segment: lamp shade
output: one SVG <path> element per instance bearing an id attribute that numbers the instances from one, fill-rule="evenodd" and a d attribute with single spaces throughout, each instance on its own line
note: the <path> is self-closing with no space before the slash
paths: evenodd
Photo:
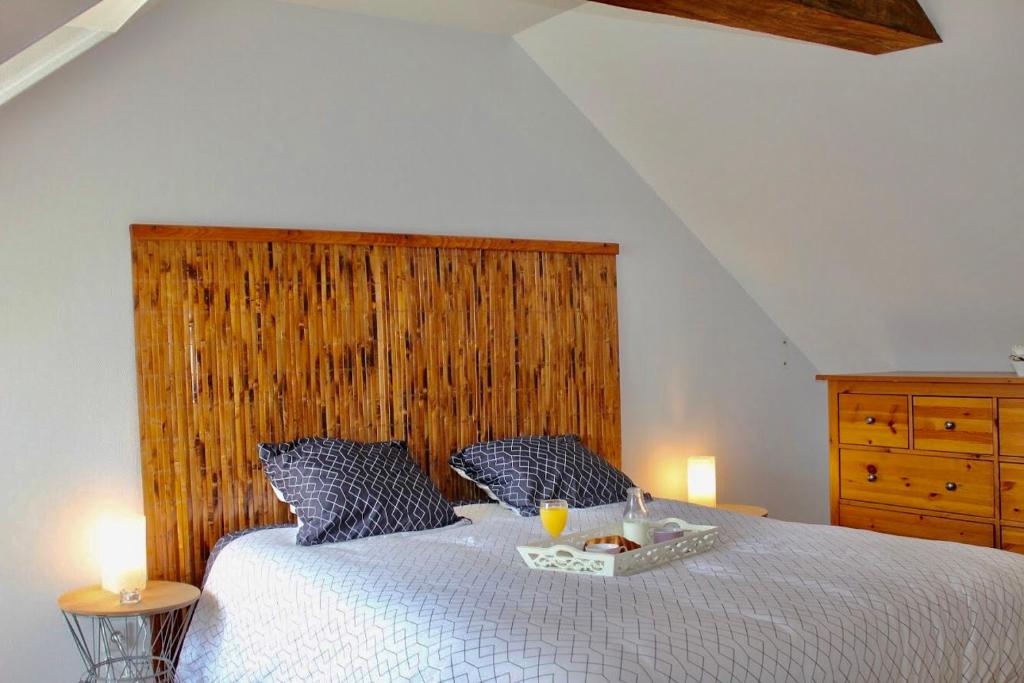
<path id="1" fill-rule="evenodd" d="M 708 456 L 690 456 L 687 462 L 687 485 L 689 502 L 710 507 L 715 507 L 717 503 L 716 496 L 716 481 L 715 458 Z"/>
<path id="2" fill-rule="evenodd" d="M 114 593 L 137 592 L 145 589 L 147 581 L 146 532 L 146 521 L 144 515 L 124 515 L 104 519 L 100 522 L 98 540 L 102 576 L 101 585 L 104 590 Z"/>

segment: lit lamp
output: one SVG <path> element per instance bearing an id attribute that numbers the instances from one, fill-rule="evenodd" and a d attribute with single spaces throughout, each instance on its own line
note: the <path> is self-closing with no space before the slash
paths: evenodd
<path id="1" fill-rule="evenodd" d="M 711 507 L 716 507 L 716 481 L 715 458 L 710 456 L 690 456 L 687 461 L 687 478 L 688 502 Z"/>
<path id="2" fill-rule="evenodd" d="M 127 515 L 103 520 L 100 524 L 98 538 L 102 575 L 101 586 L 103 590 L 120 595 L 121 604 L 132 604 L 141 601 L 141 592 L 146 588 L 147 580 L 146 536 L 146 523 L 144 515 Z"/>

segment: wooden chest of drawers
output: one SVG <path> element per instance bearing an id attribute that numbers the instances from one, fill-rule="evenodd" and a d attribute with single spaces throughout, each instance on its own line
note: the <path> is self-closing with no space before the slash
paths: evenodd
<path id="1" fill-rule="evenodd" d="M 941 374 L 921 373 L 885 373 L 869 375 L 824 375 L 817 378 L 828 381 L 829 408 L 831 520 L 833 524 L 930 539 L 955 541 L 1024 552 L 1024 379 L 1008 373 Z"/>

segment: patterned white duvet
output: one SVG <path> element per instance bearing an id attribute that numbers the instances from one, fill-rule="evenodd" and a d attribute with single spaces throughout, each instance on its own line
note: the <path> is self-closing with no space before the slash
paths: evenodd
<path id="1" fill-rule="evenodd" d="M 261 530 L 230 542 L 214 563 L 183 650 L 179 670 L 183 681 L 816 681 L 1024 681 L 1024 557 L 1000 551 L 880 535 L 862 531 L 759 519 L 667 501 L 656 501 L 650 505 L 654 517 L 674 516 L 721 527 L 719 542 L 710 552 L 627 578 L 600 578 L 528 570 L 514 546 L 543 537 L 537 518 L 521 518 L 494 505 L 459 509 L 476 522 L 442 529 L 310 547 L 294 546 L 295 529 Z M 570 528 L 583 529 L 620 519 L 621 504 L 570 512 Z"/>

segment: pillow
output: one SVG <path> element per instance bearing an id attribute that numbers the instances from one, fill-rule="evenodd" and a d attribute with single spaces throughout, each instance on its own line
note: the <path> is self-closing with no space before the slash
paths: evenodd
<path id="1" fill-rule="evenodd" d="M 304 438 L 290 442 L 259 445 L 259 456 L 270 483 L 294 509 L 300 522 L 295 542 L 300 545 L 313 545 L 405 531 L 413 531 L 443 527 L 459 520 L 452 507 L 423 472 L 412 460 L 403 442 L 362 443 L 332 438 Z"/>
<path id="2" fill-rule="evenodd" d="M 626 489 L 635 485 L 626 475 L 583 446 L 576 435 L 551 436 L 520 437 L 475 444 L 451 456 L 449 464 L 460 475 L 474 482 L 490 496 L 522 515 L 531 516 L 539 514 L 537 506 L 541 499 L 564 498 L 570 507 L 581 508 L 626 501 Z"/>

